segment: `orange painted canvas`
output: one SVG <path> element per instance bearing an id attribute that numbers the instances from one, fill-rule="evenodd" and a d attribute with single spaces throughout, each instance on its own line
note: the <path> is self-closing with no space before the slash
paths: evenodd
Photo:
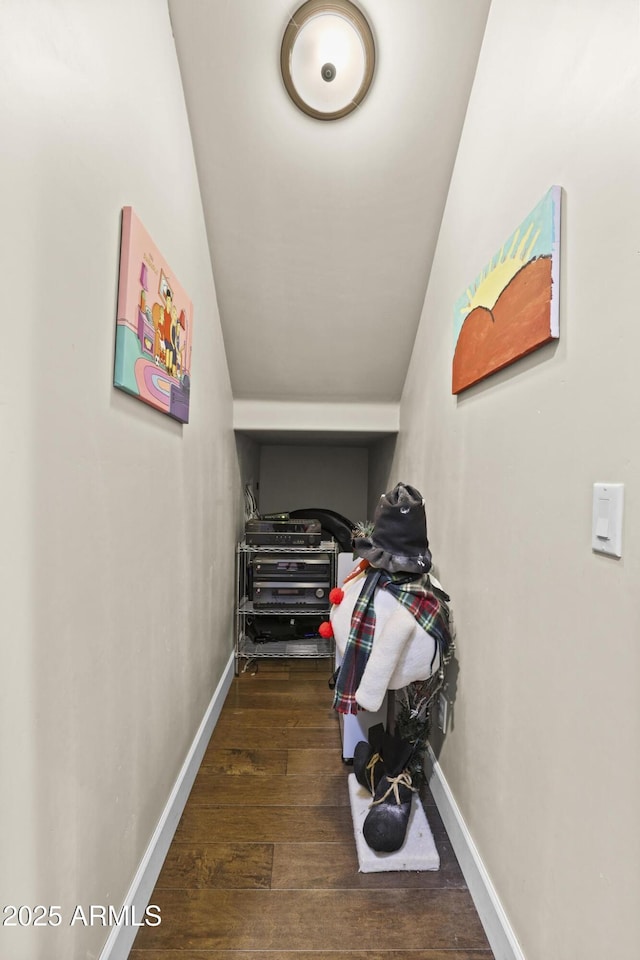
<path id="1" fill-rule="evenodd" d="M 452 393 L 457 394 L 559 336 L 559 260 L 561 188 L 554 185 L 509 238 L 455 304 L 454 313 L 454 336 L 455 342 L 452 373 Z"/>
<path id="2" fill-rule="evenodd" d="M 191 356 L 193 313 L 192 303 L 165 259 L 131 207 L 124 207 L 122 213 L 122 227 L 114 374 L 114 385 L 181 422 L 188 423 L 191 385 Z"/>

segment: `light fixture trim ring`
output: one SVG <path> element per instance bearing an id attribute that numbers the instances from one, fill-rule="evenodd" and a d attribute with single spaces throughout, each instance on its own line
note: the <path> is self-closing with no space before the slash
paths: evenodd
<path id="1" fill-rule="evenodd" d="M 359 8 L 348 0 L 334 0 L 330 3 L 323 0 L 306 0 L 290 18 L 284 33 L 281 48 L 281 71 L 286 90 L 292 100 L 301 111 L 316 119 L 327 120 L 338 119 L 349 114 L 362 102 L 372 83 L 375 66 L 375 44 L 373 34 L 367 19 Z M 336 110 L 330 111 L 322 111 L 310 105 L 301 97 L 296 88 L 291 73 L 291 59 L 295 42 L 304 26 L 312 19 L 323 14 L 331 14 L 339 16 L 348 21 L 358 35 L 363 47 L 364 55 L 364 67 L 362 81 L 357 91 L 348 103 Z"/>

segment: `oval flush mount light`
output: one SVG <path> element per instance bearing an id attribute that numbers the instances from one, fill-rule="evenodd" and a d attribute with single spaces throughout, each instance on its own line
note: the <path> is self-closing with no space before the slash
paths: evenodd
<path id="1" fill-rule="evenodd" d="M 375 62 L 375 49 L 372 31 L 362 12 L 348 0 L 325 2 L 321 0 L 308 0 L 294 14 L 286 27 L 281 48 L 281 70 L 286 89 L 294 103 L 305 113 L 315 118 L 325 120 L 337 119 L 350 113 L 362 102 L 372 82 Z"/>

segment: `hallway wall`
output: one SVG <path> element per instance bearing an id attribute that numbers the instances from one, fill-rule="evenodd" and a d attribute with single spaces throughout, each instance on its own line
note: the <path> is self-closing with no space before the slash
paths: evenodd
<path id="1" fill-rule="evenodd" d="M 640 932 L 640 846 L 637 811 L 640 788 L 640 541 L 638 431 L 640 404 L 637 376 L 640 335 L 637 302 L 640 207 L 638 164 L 640 153 L 639 3 L 635 0 L 601 2 L 493 0 L 402 404 L 401 427 L 391 479 L 413 483 L 425 493 L 431 545 L 442 582 L 452 595 L 458 632 L 459 671 L 453 726 L 440 752 L 441 766 L 528 960 L 600 960 L 604 955 L 629 960 L 637 955 Z M 563 186 L 560 340 L 455 398 L 451 394 L 453 302 L 553 183 Z M 606 558 L 591 551 L 592 484 L 599 481 L 625 483 L 623 559 Z"/>
<path id="2" fill-rule="evenodd" d="M 166 0 L 5 0 L 0 7 L 0 101 L 2 209 L 0 257 L 3 303 L 3 372 L 0 378 L 2 665 L 0 700 L 0 904 L 60 905 L 63 921 L 58 928 L 0 927 L 0 955 L 14 960 L 87 960 L 98 956 L 109 929 L 69 923 L 73 907 L 93 904 L 120 907 L 232 650 L 233 550 L 241 519 L 240 487 L 231 418 L 231 395 L 189 128 Z M 121 208 L 132 205 L 195 302 L 190 424 L 183 426 L 112 387 Z"/>
<path id="3" fill-rule="evenodd" d="M 305 508 L 326 508 L 336 511 L 355 523 L 366 517 L 367 491 L 368 452 L 366 447 L 315 445 L 263 444 L 261 448 L 259 509 L 263 513 L 285 512 Z"/>

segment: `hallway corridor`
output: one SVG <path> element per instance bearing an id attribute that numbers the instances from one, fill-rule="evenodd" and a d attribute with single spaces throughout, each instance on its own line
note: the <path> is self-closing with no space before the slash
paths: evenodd
<path id="1" fill-rule="evenodd" d="M 339 728 L 327 683 L 327 661 L 261 661 L 255 675 L 247 671 L 233 682 L 150 902 L 161 907 L 162 924 L 140 929 L 129 960 L 494 960 L 435 806 L 428 792 L 423 799 L 442 864 L 439 872 L 359 874 L 347 789 L 348 768 L 341 760 Z"/>

